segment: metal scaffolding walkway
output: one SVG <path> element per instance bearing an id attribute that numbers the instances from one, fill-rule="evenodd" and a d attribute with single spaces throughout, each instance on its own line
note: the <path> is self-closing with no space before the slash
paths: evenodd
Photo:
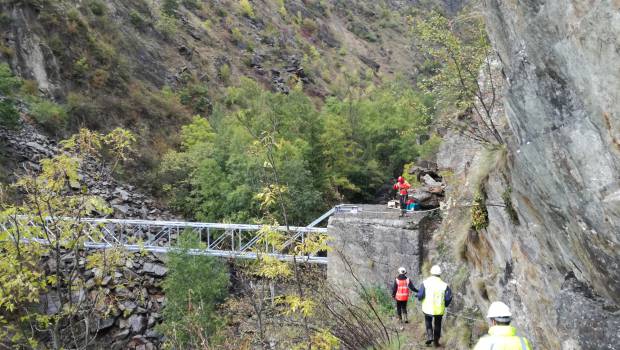
<path id="1" fill-rule="evenodd" d="M 265 246 L 258 247 L 261 242 L 263 225 L 204 223 L 176 221 L 159 221 L 120 219 L 101 219 L 85 218 L 79 219 L 79 223 L 88 238 L 84 245 L 85 249 L 105 249 L 117 247 L 123 247 L 126 251 L 139 252 L 146 251 L 156 253 L 166 254 L 175 248 L 176 241 L 180 233 L 186 231 L 194 232 L 206 246 L 204 249 L 189 249 L 189 255 L 205 255 L 232 258 L 256 259 L 259 254 L 271 256 L 280 260 L 293 261 L 294 256 L 288 253 L 295 243 L 304 241 L 307 235 L 315 233 L 327 233 L 327 228 L 314 227 L 335 213 L 340 212 L 357 212 L 358 207 L 354 205 L 338 205 L 328 211 L 305 227 L 270 227 L 270 229 L 286 233 L 289 237 L 281 247 Z M 320 264 L 327 264 L 327 258 L 318 256 L 296 256 L 297 261 Z M 6 230 L 11 226 L 6 223 L 0 223 L 0 230 Z M 32 221 L 28 221 L 27 225 L 38 225 Z M 45 244 L 43 240 L 37 239 L 36 241 Z M 75 222 L 76 219 L 67 218 Z"/>

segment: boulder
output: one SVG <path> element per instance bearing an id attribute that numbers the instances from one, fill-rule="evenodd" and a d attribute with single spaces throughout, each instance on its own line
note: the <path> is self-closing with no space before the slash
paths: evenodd
<path id="1" fill-rule="evenodd" d="M 135 314 L 128 319 L 129 325 L 130 328 L 133 333 L 140 333 L 144 331 L 146 327 L 146 319 L 143 315 Z"/>
<path id="2" fill-rule="evenodd" d="M 159 264 L 151 263 L 145 263 L 143 267 L 143 271 L 147 273 L 153 274 L 156 276 L 162 277 L 166 275 L 168 270 L 165 266 Z"/>
<path id="3" fill-rule="evenodd" d="M 109 318 L 102 319 L 98 319 L 97 322 L 97 331 L 102 331 L 107 329 L 113 326 L 116 320 L 116 317 L 107 317 Z"/>

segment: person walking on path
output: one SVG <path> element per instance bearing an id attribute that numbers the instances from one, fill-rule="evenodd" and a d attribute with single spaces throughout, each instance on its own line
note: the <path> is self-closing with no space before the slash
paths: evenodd
<path id="1" fill-rule="evenodd" d="M 417 297 L 422 303 L 422 310 L 425 316 L 426 334 L 426 345 L 429 346 L 433 342 L 435 347 L 440 347 L 439 340 L 441 336 L 441 328 L 442 318 L 445 312 L 445 308 L 452 302 L 452 293 L 450 287 L 439 277 L 442 271 L 438 265 L 433 265 L 430 271 L 431 276 L 424 280 L 418 292 Z"/>
<path id="2" fill-rule="evenodd" d="M 392 287 L 392 296 L 396 301 L 396 309 L 401 325 L 404 321 L 404 323 L 408 323 L 407 309 L 407 303 L 409 299 L 410 294 L 410 290 L 416 293 L 419 291 L 413 284 L 411 280 L 406 276 L 407 272 L 404 267 L 399 267 L 398 272 L 399 274 L 395 280 Z"/>
<path id="3" fill-rule="evenodd" d="M 399 191 L 398 192 L 400 196 L 400 200 L 401 216 L 404 216 L 406 210 L 408 194 L 408 191 L 411 186 L 402 176 L 398 176 L 397 183 L 394 184 L 393 189 L 397 191 Z"/>
<path id="4" fill-rule="evenodd" d="M 496 301 L 491 304 L 488 310 L 487 317 L 491 324 L 488 334 L 480 339 L 473 350 L 532 350 L 527 339 L 516 335 L 516 328 L 510 325 L 512 318 L 512 314 L 508 306 L 502 302 Z"/>

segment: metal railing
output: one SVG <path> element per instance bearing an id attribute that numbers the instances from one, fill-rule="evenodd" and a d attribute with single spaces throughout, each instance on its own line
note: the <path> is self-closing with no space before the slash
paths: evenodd
<path id="1" fill-rule="evenodd" d="M 270 230 L 283 231 L 288 238 L 282 246 L 276 247 L 267 244 L 262 240 L 264 233 L 262 225 L 213 223 L 206 223 L 175 221 L 158 221 L 125 219 L 87 218 L 76 219 L 72 218 L 58 218 L 54 220 L 75 223 L 88 239 L 84 242 L 85 249 L 106 249 L 122 246 L 126 251 L 137 252 L 146 251 L 156 253 L 166 254 L 175 248 L 180 232 L 190 231 L 196 234 L 205 245 L 203 249 L 191 249 L 187 252 L 192 255 L 206 255 L 230 258 L 255 259 L 260 255 L 267 255 L 281 260 L 306 262 L 320 264 L 327 264 L 327 258 L 319 256 L 295 256 L 289 253 L 296 242 L 304 242 L 308 234 L 327 233 L 327 228 L 314 227 L 330 216 L 338 212 L 356 212 L 359 207 L 351 205 L 340 205 L 331 209 L 305 227 L 270 227 Z M 23 217 L 25 225 L 42 226 L 34 221 Z M 0 230 L 8 230 L 12 224 L 0 222 Z M 45 239 L 35 239 L 40 243 L 45 244 Z"/>

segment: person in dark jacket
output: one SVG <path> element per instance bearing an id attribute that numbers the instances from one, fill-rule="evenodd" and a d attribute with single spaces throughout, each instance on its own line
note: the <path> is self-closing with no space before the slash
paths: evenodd
<path id="1" fill-rule="evenodd" d="M 410 294 L 410 290 L 416 293 L 418 292 L 417 288 L 413 284 L 411 280 L 406 276 L 407 272 L 403 266 L 398 269 L 399 274 L 393 283 L 392 290 L 392 296 L 396 301 L 396 309 L 400 322 L 408 323 L 407 308 L 407 304 Z"/>
<path id="2" fill-rule="evenodd" d="M 442 271 L 438 265 L 433 265 L 430 271 L 431 277 L 424 280 L 417 294 L 417 298 L 422 302 L 422 308 L 425 318 L 426 331 L 427 335 L 426 341 L 426 345 L 433 343 L 435 347 L 440 347 L 439 341 L 441 334 L 441 328 L 442 318 L 445 312 L 445 308 L 448 307 L 452 300 L 452 293 L 450 287 L 439 277 Z"/>

